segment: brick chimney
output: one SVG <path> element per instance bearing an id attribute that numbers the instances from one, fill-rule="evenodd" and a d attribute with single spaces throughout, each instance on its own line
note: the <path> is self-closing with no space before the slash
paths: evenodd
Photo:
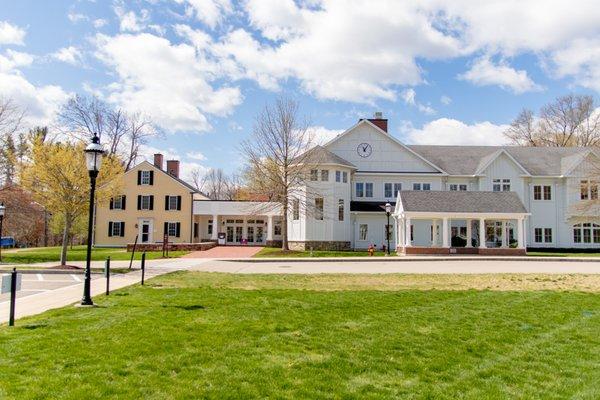
<path id="1" fill-rule="evenodd" d="M 167 173 L 177 178 L 179 178 L 179 173 L 180 161 L 178 160 L 167 160 Z"/>
<path id="2" fill-rule="evenodd" d="M 387 133 L 388 131 L 388 120 L 387 118 L 383 118 L 383 113 L 381 112 L 375 112 L 373 118 L 368 119 L 369 121 Z"/>
<path id="3" fill-rule="evenodd" d="M 163 168 L 164 158 L 162 154 L 158 153 L 154 154 L 154 166 L 162 170 Z"/>

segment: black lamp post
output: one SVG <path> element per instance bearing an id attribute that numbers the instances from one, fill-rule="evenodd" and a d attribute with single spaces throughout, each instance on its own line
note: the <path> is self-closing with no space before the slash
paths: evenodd
<path id="1" fill-rule="evenodd" d="M 387 245 L 387 254 L 389 257 L 390 253 L 390 217 L 392 205 L 389 202 L 385 204 L 385 209 L 387 217 L 386 233 Z"/>
<path id="2" fill-rule="evenodd" d="M 93 302 L 91 296 L 91 258 L 92 236 L 94 213 L 94 204 L 96 180 L 102 161 L 102 156 L 104 152 L 99 142 L 99 137 L 95 133 L 92 142 L 85 149 L 86 166 L 89 172 L 91 188 L 90 189 L 89 214 L 88 227 L 87 247 L 85 277 L 83 299 L 82 297 L 81 305 L 85 306 L 93 306 Z"/>
<path id="3" fill-rule="evenodd" d="M 0 262 L 2 262 L 2 258 L 1 253 L 2 245 L 1 241 L 2 235 L 2 230 L 3 220 L 5 213 L 6 208 L 3 203 L 0 203 Z"/>

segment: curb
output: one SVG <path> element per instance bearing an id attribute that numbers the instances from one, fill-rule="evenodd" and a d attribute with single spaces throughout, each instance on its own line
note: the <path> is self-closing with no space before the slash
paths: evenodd
<path id="1" fill-rule="evenodd" d="M 600 263 L 600 257 L 594 258 L 543 257 L 449 257 L 432 257 L 414 258 L 392 257 L 364 257 L 356 258 L 348 257 L 326 258 L 258 258 L 236 259 L 215 259 L 215 261 L 245 262 L 248 263 L 271 263 L 290 262 L 294 263 L 301 262 L 316 263 L 339 262 L 362 262 L 366 263 L 373 262 L 434 262 L 457 261 L 478 261 L 482 262 L 491 261 L 524 262 L 573 262 Z"/>

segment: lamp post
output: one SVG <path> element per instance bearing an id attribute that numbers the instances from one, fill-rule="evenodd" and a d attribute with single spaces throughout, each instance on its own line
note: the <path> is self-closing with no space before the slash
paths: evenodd
<path id="1" fill-rule="evenodd" d="M 387 245 L 387 254 L 389 257 L 390 253 L 390 217 L 392 205 L 389 202 L 385 204 L 385 209 L 387 217 L 386 233 Z"/>
<path id="2" fill-rule="evenodd" d="M 102 155 L 104 152 L 99 142 L 99 137 L 95 133 L 91 143 L 86 147 L 85 152 L 86 166 L 89 173 L 90 181 L 90 191 L 89 210 L 88 231 L 87 244 L 86 265 L 83 297 L 81 303 L 82 306 L 93 306 L 93 302 L 91 296 L 91 255 L 92 239 L 94 204 L 96 180 L 102 161 Z"/>
<path id="3" fill-rule="evenodd" d="M 2 230 L 3 220 L 5 213 L 6 208 L 3 203 L 0 203 L 0 262 L 2 262 L 2 258 L 1 253 L 2 245 L 1 241 L 2 235 Z"/>

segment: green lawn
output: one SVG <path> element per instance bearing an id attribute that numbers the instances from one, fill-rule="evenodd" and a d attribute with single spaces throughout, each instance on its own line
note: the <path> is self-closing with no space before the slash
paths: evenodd
<path id="1" fill-rule="evenodd" d="M 272 275 L 234 275 L 187 272 L 174 274 L 149 281 L 146 287 L 133 287 L 94 299 L 101 307 L 90 309 L 68 307 L 17 321 L 16 328 L 0 327 L 0 399 L 48 398 L 55 399 L 275 398 L 346 399 L 415 398 L 455 399 L 558 398 L 596 399 L 600 397 L 600 313 L 599 278 L 595 276 L 471 275 L 318 275 L 314 276 Z"/>
<path id="2" fill-rule="evenodd" d="M 600 251 L 593 253 L 589 252 L 585 253 L 557 252 L 528 252 L 527 254 L 528 256 L 547 257 L 600 257 Z"/>
<path id="3" fill-rule="evenodd" d="M 17 251 L 3 251 L 1 260 L 5 263 L 26 264 L 42 262 L 60 261 L 60 247 L 48 247 L 46 248 L 24 249 Z M 125 251 L 127 250 L 120 248 L 92 248 L 92 260 L 104 260 L 109 256 L 114 260 L 129 260 L 132 254 Z M 84 261 L 86 258 L 86 246 L 76 246 L 68 250 L 67 257 L 68 261 Z M 162 257 L 162 252 L 146 252 L 146 259 L 156 259 Z M 184 251 L 169 251 L 169 257 L 179 257 L 187 253 Z M 136 252 L 134 259 L 138 260 L 141 259 L 141 252 Z"/>
<path id="4" fill-rule="evenodd" d="M 260 258 L 279 257 L 290 257 L 288 258 L 297 257 L 365 257 L 369 256 L 368 251 L 313 251 L 312 253 L 309 251 L 292 251 L 292 250 L 284 252 L 279 248 L 265 247 L 252 257 Z M 376 251 L 373 256 L 385 256 L 385 253 L 381 251 Z M 391 252 L 391 255 L 395 255 L 395 252 Z"/>

